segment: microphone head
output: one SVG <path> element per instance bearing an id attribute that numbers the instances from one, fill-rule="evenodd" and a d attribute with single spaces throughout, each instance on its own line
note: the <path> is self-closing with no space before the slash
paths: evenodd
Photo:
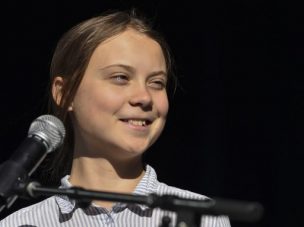
<path id="1" fill-rule="evenodd" d="M 60 146 L 62 145 L 65 135 L 65 128 L 62 122 L 56 117 L 52 115 L 42 115 L 33 121 L 30 126 L 28 133 L 28 137 L 36 136 L 42 139 L 47 147 L 47 153 L 49 153 L 55 150 Z"/>

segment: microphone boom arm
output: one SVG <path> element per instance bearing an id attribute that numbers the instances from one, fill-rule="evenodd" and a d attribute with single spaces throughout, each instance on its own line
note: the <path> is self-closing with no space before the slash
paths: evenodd
<path id="1" fill-rule="evenodd" d="M 55 188 L 41 187 L 38 182 L 31 182 L 29 183 L 20 183 L 18 193 L 26 197 L 34 198 L 40 196 L 65 195 L 76 200 L 80 204 L 84 206 L 88 206 L 92 200 L 99 200 L 116 202 L 131 203 L 144 204 L 151 208 L 159 208 L 165 210 L 177 212 L 177 227 L 179 222 L 188 223 L 190 227 L 197 226 L 197 219 L 203 215 L 227 215 L 232 220 L 246 222 L 256 222 L 263 216 L 263 206 L 256 202 L 239 201 L 235 200 L 219 199 L 214 200 L 210 199 L 205 200 L 187 199 L 172 195 L 164 195 L 150 194 L 146 196 L 142 195 L 118 193 L 100 191 L 88 190 L 79 187 L 63 188 Z"/>

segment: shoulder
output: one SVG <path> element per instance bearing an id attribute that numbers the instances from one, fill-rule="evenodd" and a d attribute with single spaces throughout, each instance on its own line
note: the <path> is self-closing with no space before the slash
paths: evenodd
<path id="1" fill-rule="evenodd" d="M 159 195 L 172 195 L 187 199 L 204 200 L 208 200 L 212 199 L 207 196 L 188 190 L 168 185 L 166 183 L 160 182 L 157 180 L 156 173 L 154 173 L 155 175 L 155 182 L 154 192 Z M 203 215 L 201 219 L 201 226 L 220 227 L 231 227 L 230 222 L 228 217 L 220 215 L 218 216 L 207 215 Z M 154 171 L 152 167 L 149 166 L 150 170 Z"/>
<path id="2" fill-rule="evenodd" d="M 55 212 L 56 213 L 55 208 L 56 210 L 56 202 L 53 196 L 42 201 L 27 207 L 21 209 L 11 214 L 2 220 L 0 222 L 0 226 L 8 226 L 13 227 L 23 225 L 27 225 L 29 226 L 37 224 L 41 220 Z"/>
<path id="3" fill-rule="evenodd" d="M 170 195 L 174 195 L 183 198 L 187 199 L 204 200 L 209 200 L 210 198 L 204 195 L 199 194 L 191 191 L 175 187 L 160 182 L 158 187 L 157 194 L 163 195 L 165 194 Z M 226 227 L 231 227 L 230 222 L 228 217 L 220 215 L 220 216 L 203 215 L 201 218 L 201 226 L 207 226 Z"/>
<path id="4" fill-rule="evenodd" d="M 145 191 L 152 193 L 151 192 L 161 195 L 173 195 L 184 198 L 191 199 L 209 199 L 208 197 L 191 191 L 169 185 L 165 183 L 159 181 L 157 177 L 157 174 L 153 167 L 149 165 L 146 165 L 146 173 L 143 179 L 139 188 L 143 188 L 148 190 Z"/>
<path id="5" fill-rule="evenodd" d="M 183 198 L 194 199 L 200 199 L 204 200 L 205 199 L 209 199 L 207 196 L 203 195 L 202 195 L 198 193 L 183 189 L 172 186 L 170 186 L 164 183 L 160 182 L 159 183 L 157 189 L 157 194 L 164 195 L 162 194 L 166 194 L 178 196 Z"/>

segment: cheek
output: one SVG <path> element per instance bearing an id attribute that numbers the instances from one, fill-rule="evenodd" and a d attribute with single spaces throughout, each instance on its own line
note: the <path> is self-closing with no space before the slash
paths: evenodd
<path id="1" fill-rule="evenodd" d="M 162 96 L 158 97 L 157 102 L 155 102 L 155 104 L 157 107 L 158 111 L 161 116 L 161 117 L 166 118 L 168 112 L 169 106 L 167 95 L 160 95 Z"/>
<path id="2" fill-rule="evenodd" d="M 80 89 L 77 93 L 75 97 L 73 105 L 74 109 L 75 112 L 80 111 L 85 114 L 86 113 L 91 115 L 100 114 L 100 111 L 103 112 L 115 113 L 121 106 L 123 102 L 123 100 L 122 96 L 118 93 L 112 91 L 112 92 L 105 88 L 100 88 L 96 89 L 92 88 L 90 89 Z"/>

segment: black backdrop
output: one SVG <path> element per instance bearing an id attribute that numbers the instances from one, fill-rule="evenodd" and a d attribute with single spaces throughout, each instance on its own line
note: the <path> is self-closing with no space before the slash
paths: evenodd
<path id="1" fill-rule="evenodd" d="M 253 224 L 232 222 L 232 226 L 253 226 L 258 227 L 283 226 L 295 227 L 304 226 L 303 218 L 300 218 L 302 206 L 304 151 L 304 114 L 303 45 L 304 32 L 299 5 L 285 2 L 255 1 L 212 1 L 200 4 L 195 1 L 188 1 L 179 3 L 156 1 L 66 1 L 59 2 L 51 1 L 23 2 L 12 1 L 2 4 L 2 40 L 1 111 L 1 162 L 7 159 L 26 136 L 29 124 L 38 116 L 45 113 L 45 100 L 50 60 L 57 41 L 64 31 L 82 20 L 98 14 L 107 9 L 125 9 L 134 6 L 144 12 L 155 22 L 156 28 L 166 36 L 176 60 L 177 72 L 183 89 L 178 90 L 172 102 L 167 126 L 161 138 L 147 154 L 147 161 L 157 169 L 160 180 L 173 185 L 211 196 L 236 199 L 259 201 L 265 206 L 265 215 L 261 221 Z M 18 200 L 10 210 L 1 213 L 1 218 L 33 201 Z"/>

